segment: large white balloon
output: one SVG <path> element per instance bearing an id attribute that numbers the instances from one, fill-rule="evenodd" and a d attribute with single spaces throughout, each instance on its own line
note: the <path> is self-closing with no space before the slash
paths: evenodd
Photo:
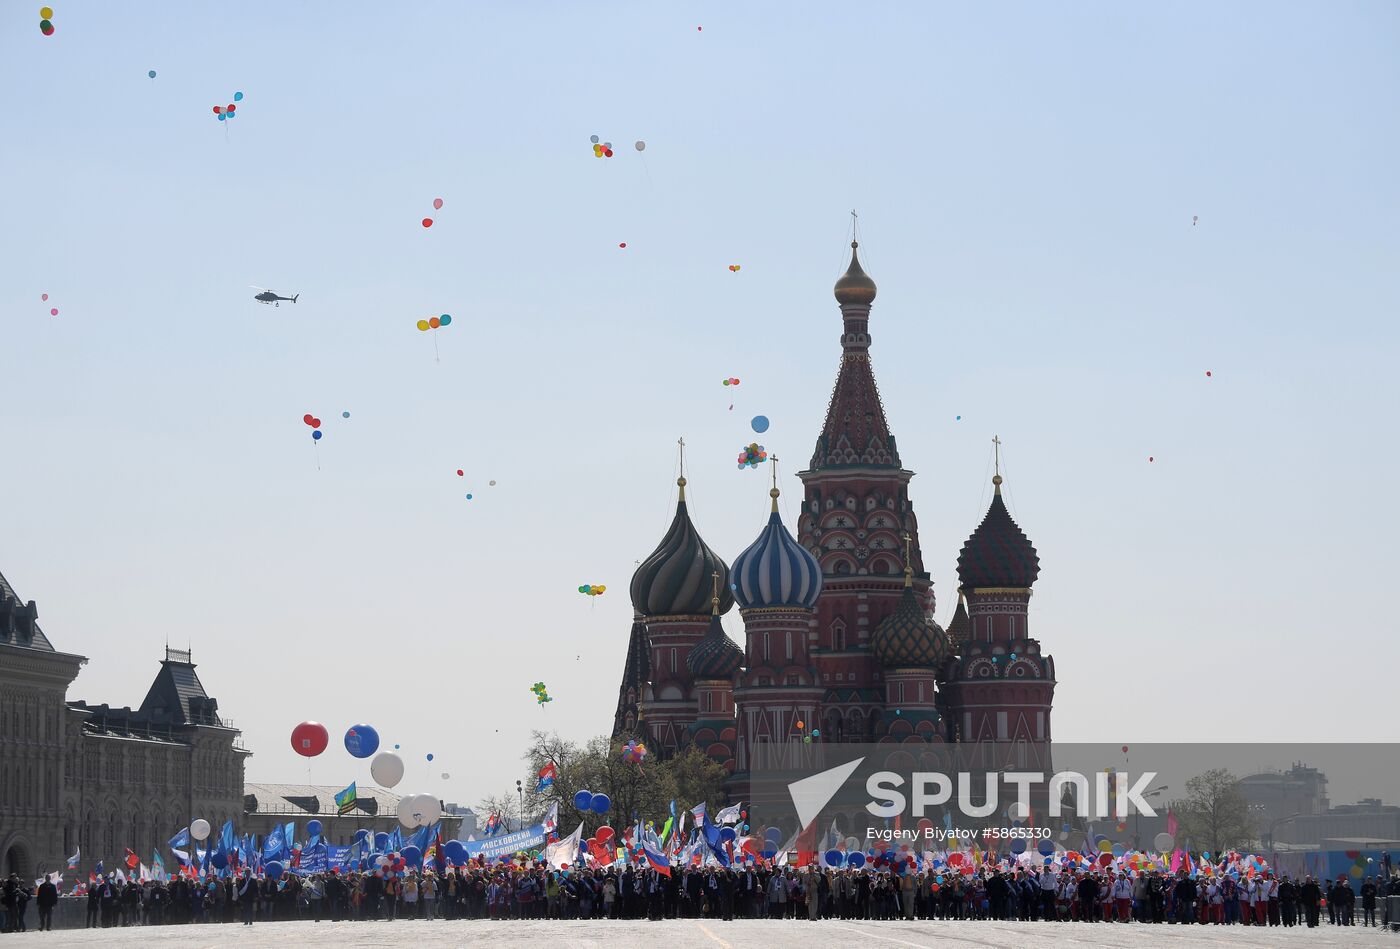
<path id="1" fill-rule="evenodd" d="M 434 795 L 427 793 L 415 795 L 415 808 L 418 815 L 420 826 L 429 826 L 439 820 L 442 812 L 440 800 Z"/>
<path id="2" fill-rule="evenodd" d="M 393 788 L 402 780 L 404 773 L 404 762 L 396 753 L 385 751 L 376 755 L 371 764 L 371 775 L 377 784 L 385 788 Z"/>
<path id="3" fill-rule="evenodd" d="M 196 840 L 204 840 L 208 838 L 211 829 L 209 823 L 203 819 L 194 819 L 190 825 L 190 835 Z"/>
<path id="4" fill-rule="evenodd" d="M 400 822 L 405 828 L 413 828 L 419 826 L 419 817 L 417 809 L 419 804 L 417 795 L 407 795 L 400 798 L 397 807 L 397 815 Z"/>

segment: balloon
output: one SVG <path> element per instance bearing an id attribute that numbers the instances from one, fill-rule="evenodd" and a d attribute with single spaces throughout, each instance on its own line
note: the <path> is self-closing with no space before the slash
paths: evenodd
<path id="1" fill-rule="evenodd" d="M 811 733 L 812 737 L 816 738 L 820 737 L 821 733 L 819 729 L 814 728 Z"/>
<path id="2" fill-rule="evenodd" d="M 866 863 L 866 856 L 863 852 L 858 851 L 848 854 L 847 862 L 850 867 L 857 869 L 862 868 Z"/>
<path id="3" fill-rule="evenodd" d="M 362 828 L 356 831 L 352 842 L 357 843 L 368 841 L 372 844 L 372 835 L 370 831 Z"/>
<path id="4" fill-rule="evenodd" d="M 843 855 L 841 851 L 836 849 L 832 849 L 825 852 L 825 861 L 828 865 L 841 867 L 843 860 Z"/>
<path id="5" fill-rule="evenodd" d="M 463 864 L 467 862 L 468 854 L 465 846 L 461 841 L 455 840 L 446 841 L 443 848 L 444 854 L 449 862 L 455 864 Z"/>
<path id="6" fill-rule="evenodd" d="M 389 834 L 382 832 L 374 834 L 374 850 L 381 852 L 387 849 L 390 839 Z M 375 862 L 381 866 L 387 864 L 387 858 L 379 857 Z"/>
<path id="7" fill-rule="evenodd" d="M 426 319 L 419 319 L 416 324 L 417 328 L 421 331 L 426 331 L 431 327 Z"/>
<path id="8" fill-rule="evenodd" d="M 50 21 L 46 18 L 41 20 L 40 25 L 41 33 L 46 36 L 50 36 L 54 33 L 55 29 Z"/>
<path id="9" fill-rule="evenodd" d="M 575 808 L 581 811 L 590 811 L 593 797 L 592 793 L 586 790 L 579 790 L 574 796 L 573 800 Z"/>
<path id="10" fill-rule="evenodd" d="M 236 91 L 233 97 L 235 102 L 240 102 L 244 98 L 244 94 L 240 91 Z"/>
<path id="11" fill-rule="evenodd" d="M 313 819 L 307 822 L 306 829 L 308 836 L 319 836 L 323 829 L 322 824 L 318 819 Z"/>
<path id="12" fill-rule="evenodd" d="M 433 223 L 433 219 L 425 217 L 422 221 L 422 225 L 425 229 L 431 227 Z"/>
<path id="13" fill-rule="evenodd" d="M 49 299 L 49 295 L 46 293 L 42 293 L 41 296 L 41 301 L 45 302 Z"/>
<path id="14" fill-rule="evenodd" d="M 1207 378 L 1211 378 L 1212 376 L 1212 372 L 1208 369 L 1205 373 L 1205 374 Z"/>
<path id="15" fill-rule="evenodd" d="M 346 419 L 350 418 L 350 412 L 346 411 L 342 411 L 342 417 Z"/>
<path id="16" fill-rule="evenodd" d="M 1049 857 L 1055 853 L 1055 846 L 1053 842 L 1047 839 L 1042 839 L 1037 846 L 1038 852 L 1043 856 Z"/>
<path id="17" fill-rule="evenodd" d="M 635 149 L 639 152 L 644 151 L 646 147 L 646 143 L 642 140 L 638 140 L 635 144 Z"/>
<path id="18" fill-rule="evenodd" d="M 592 796 L 590 803 L 590 808 L 595 814 L 606 814 L 610 808 L 611 803 L 608 795 L 604 793 L 600 793 Z"/>
<path id="19" fill-rule="evenodd" d="M 1127 745 L 1123 745 L 1121 748 L 1122 753 L 1126 754 L 1129 752 L 1129 748 Z"/>
<path id="20" fill-rule="evenodd" d="M 51 316 L 57 316 L 59 312 L 57 308 L 51 308 L 50 312 Z"/>
<path id="21" fill-rule="evenodd" d="M 1161 832 L 1156 835 L 1153 842 L 1154 849 L 1160 852 L 1164 853 L 1172 851 L 1175 845 L 1175 840 L 1173 835 L 1165 832 Z"/>
<path id="22" fill-rule="evenodd" d="M 53 12 L 51 8 L 47 6 L 43 6 L 40 11 L 40 15 L 41 19 L 47 20 L 52 18 Z"/>
<path id="23" fill-rule="evenodd" d="M 431 328 L 436 329 L 441 326 L 440 318 L 436 317 L 428 319 L 428 323 Z"/>
<path id="24" fill-rule="evenodd" d="M 284 865 L 279 861 L 273 860 L 264 863 L 264 872 L 268 879 L 275 880 L 279 879 L 283 875 L 284 869 Z"/>
<path id="25" fill-rule="evenodd" d="M 442 314 L 439 319 L 440 325 L 445 326 L 450 325 L 452 321 L 452 317 L 447 314 Z"/>
<path id="26" fill-rule="evenodd" d="M 626 248 L 627 244 L 625 242 L 621 242 L 618 246 L 621 248 Z"/>
<path id="27" fill-rule="evenodd" d="M 291 745 L 298 754 L 308 758 L 317 756 L 324 752 L 328 744 L 329 738 L 328 733 L 324 726 L 317 722 L 311 721 L 305 721 L 296 726 L 291 733 Z"/>
<path id="28" fill-rule="evenodd" d="M 313 440 L 320 440 L 324 434 L 321 431 L 317 430 L 312 433 Z"/>
<path id="29" fill-rule="evenodd" d="M 473 495 L 471 493 L 467 493 L 465 496 L 465 500 L 469 500 L 473 499 Z"/>
<path id="30" fill-rule="evenodd" d="M 734 273 L 738 273 L 741 269 L 741 265 L 733 264 L 735 265 L 729 265 L 729 270 Z"/>
<path id="31" fill-rule="evenodd" d="M 1150 463 L 1154 461 L 1154 457 L 1153 456 L 1149 456 L 1149 461 Z"/>
<path id="32" fill-rule="evenodd" d="M 590 142 L 593 144 L 598 144 L 600 141 L 600 137 L 595 134 L 590 136 Z"/>
<path id="33" fill-rule="evenodd" d="M 497 482 L 494 480 L 490 480 L 489 482 L 489 486 L 495 486 Z"/>
<path id="34" fill-rule="evenodd" d="M 719 837 L 721 841 L 726 843 L 731 842 L 736 839 L 737 835 L 733 827 L 725 826 L 720 829 L 719 833 Z"/>
<path id="35" fill-rule="evenodd" d="M 350 727 L 345 734 L 344 743 L 347 752 L 356 758 L 362 759 L 372 756 L 378 749 L 381 740 L 376 729 L 366 724 L 357 724 Z"/>
<path id="36" fill-rule="evenodd" d="M 434 199 L 433 204 L 434 210 L 440 210 L 443 206 L 443 199 L 439 198 Z"/>
<path id="37" fill-rule="evenodd" d="M 189 828 L 191 837 L 197 841 L 201 841 L 207 839 L 211 830 L 209 822 L 201 818 L 192 821 Z"/>
<path id="38" fill-rule="evenodd" d="M 421 822 L 417 795 L 407 795 L 399 799 L 396 810 L 399 821 L 404 827 L 411 828 L 419 826 Z"/>
<path id="39" fill-rule="evenodd" d="M 148 70 L 148 77 L 154 79 L 157 74 L 155 70 Z"/>
<path id="40" fill-rule="evenodd" d="M 401 853 L 403 860 L 407 865 L 416 867 L 421 865 L 422 859 L 422 851 L 416 846 L 411 844 L 404 847 Z"/>
<path id="41" fill-rule="evenodd" d="M 377 784 L 386 788 L 393 788 L 402 780 L 404 773 L 404 764 L 402 759 L 396 754 L 392 752 L 380 752 L 371 763 L 371 776 Z"/>
<path id="42" fill-rule="evenodd" d="M 431 763 L 434 759 L 434 754 L 429 752 L 426 756 L 426 760 Z"/>

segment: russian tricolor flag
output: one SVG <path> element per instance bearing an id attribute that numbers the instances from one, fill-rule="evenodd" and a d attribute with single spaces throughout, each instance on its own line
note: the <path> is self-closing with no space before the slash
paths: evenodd
<path id="1" fill-rule="evenodd" d="M 641 850 L 648 864 L 659 873 L 669 877 L 671 873 L 669 862 L 663 854 L 647 841 L 643 841 Z"/>

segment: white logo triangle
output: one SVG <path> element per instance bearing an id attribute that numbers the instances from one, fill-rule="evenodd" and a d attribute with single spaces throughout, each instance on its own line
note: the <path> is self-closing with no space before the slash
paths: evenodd
<path id="1" fill-rule="evenodd" d="M 862 757 L 836 767 L 789 784 L 788 789 L 799 819 L 799 826 L 804 828 L 817 818 L 821 811 L 839 791 L 848 778 L 865 759 Z"/>

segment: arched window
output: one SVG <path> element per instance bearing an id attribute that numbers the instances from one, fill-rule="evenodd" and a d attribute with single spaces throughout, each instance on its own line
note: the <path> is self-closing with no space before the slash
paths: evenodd
<path id="1" fill-rule="evenodd" d="M 766 664 L 771 659 L 770 650 L 770 637 L 768 631 L 763 631 L 763 658 Z"/>
<path id="2" fill-rule="evenodd" d="M 786 642 L 786 659 L 790 661 L 793 659 L 793 648 L 792 635 L 791 631 L 785 632 Z"/>

